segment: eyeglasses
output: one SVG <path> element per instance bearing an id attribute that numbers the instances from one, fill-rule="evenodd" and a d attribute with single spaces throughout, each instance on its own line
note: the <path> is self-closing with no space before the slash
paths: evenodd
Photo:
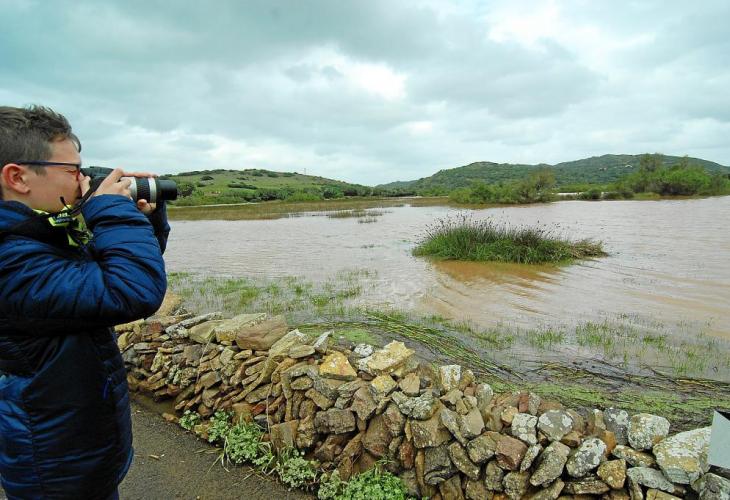
<path id="1" fill-rule="evenodd" d="M 24 165 L 28 165 L 50 167 L 56 166 L 65 167 L 63 166 L 75 168 L 75 173 L 79 173 L 81 169 L 81 163 L 58 162 L 46 161 L 17 161 L 13 163 Z"/>

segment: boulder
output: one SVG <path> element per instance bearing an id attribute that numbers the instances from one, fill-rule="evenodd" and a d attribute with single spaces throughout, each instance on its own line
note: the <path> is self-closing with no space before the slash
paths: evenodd
<path id="1" fill-rule="evenodd" d="M 617 444 L 624 445 L 628 444 L 628 430 L 630 418 L 628 412 L 624 410 L 613 408 L 608 408 L 604 413 L 604 422 L 607 430 L 613 432 L 615 436 Z"/>
<path id="2" fill-rule="evenodd" d="M 538 429 L 551 441 L 559 441 L 568 433 L 573 429 L 574 420 L 567 411 L 561 410 L 549 410 L 542 414 L 538 420 Z"/>
<path id="3" fill-rule="evenodd" d="M 361 370 L 373 375 L 390 374 L 403 364 L 414 355 L 415 351 L 407 348 L 404 343 L 397 341 L 392 341 L 383 348 L 375 352 L 369 356 L 360 360 L 359 367 Z"/>
<path id="4" fill-rule="evenodd" d="M 188 331 L 188 337 L 193 341 L 202 344 L 208 344 L 215 336 L 215 328 L 224 320 L 211 320 L 191 327 Z"/>
<path id="5" fill-rule="evenodd" d="M 570 452 L 570 448 L 560 442 L 556 441 L 545 448 L 541 455 L 538 457 L 537 466 L 533 474 L 530 479 L 530 483 L 535 486 L 544 486 L 558 478 L 562 473 Z"/>
<path id="6" fill-rule="evenodd" d="M 538 418 L 528 413 L 518 413 L 513 418 L 510 431 L 511 431 L 512 436 L 517 438 L 529 445 L 534 445 L 537 443 L 536 428 Z"/>
<path id="7" fill-rule="evenodd" d="M 597 438 L 586 438 L 572 455 L 566 463 L 566 470 L 572 476 L 578 478 L 582 477 L 590 471 L 596 468 L 602 461 L 607 449 L 606 444 L 601 440 Z"/>
<path id="8" fill-rule="evenodd" d="M 256 351 L 261 351 L 270 349 L 272 345 L 278 341 L 286 335 L 288 328 L 285 318 L 282 316 L 276 316 L 251 323 L 250 315 L 242 315 L 241 323 L 235 333 L 235 341 L 239 348 L 244 349 L 250 349 Z M 231 324 L 227 329 L 226 332 L 233 329 L 235 325 Z M 223 337 L 229 333 L 222 333 Z"/>
<path id="9" fill-rule="evenodd" d="M 217 342 L 234 342 L 240 330 L 246 327 L 252 326 L 266 319 L 266 313 L 255 313 L 253 314 L 243 314 L 235 316 L 231 319 L 225 320 L 218 325 L 215 330 L 215 334 Z"/>
<path id="10" fill-rule="evenodd" d="M 629 422 L 628 433 L 628 439 L 630 446 L 636 450 L 650 450 L 657 443 L 666 437 L 669 433 L 670 423 L 666 418 L 650 414 L 643 413 L 632 416 Z"/>
<path id="11" fill-rule="evenodd" d="M 680 433 L 666 438 L 655 445 L 652 451 L 656 459 L 657 464 L 667 478 L 674 483 L 689 484 L 696 480 L 710 468 L 707 462 L 711 427 L 706 427 Z"/>
<path id="12" fill-rule="evenodd" d="M 425 449 L 424 474 L 424 479 L 427 484 L 433 485 L 437 485 L 446 480 L 458 472 L 453 464 L 449 456 L 448 447 L 445 445 Z"/>
<path id="13" fill-rule="evenodd" d="M 315 428 L 319 433 L 326 434 L 341 434 L 353 431 L 356 427 L 355 414 L 349 410 L 343 410 L 332 408 L 328 410 L 319 412 L 315 415 Z"/>
<path id="14" fill-rule="evenodd" d="M 675 488 L 669 480 L 658 470 L 646 467 L 635 467 L 627 469 L 627 477 L 636 484 L 649 488 L 657 489 L 671 493 L 674 493 Z"/>
<path id="15" fill-rule="evenodd" d="M 319 374 L 321 377 L 346 381 L 352 381 L 357 377 L 357 373 L 350 364 L 346 356 L 340 352 L 334 351 L 324 357 L 320 366 L 319 367 Z"/>

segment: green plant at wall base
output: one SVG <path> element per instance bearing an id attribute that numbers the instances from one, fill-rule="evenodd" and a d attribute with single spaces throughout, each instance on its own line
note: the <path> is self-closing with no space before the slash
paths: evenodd
<path id="1" fill-rule="evenodd" d="M 239 465 L 248 462 L 253 462 L 260 454 L 261 440 L 263 432 L 256 424 L 248 423 L 242 423 L 232 427 L 225 437 L 224 442 L 224 452 L 226 457 L 232 462 Z"/>
<path id="2" fill-rule="evenodd" d="M 382 465 L 378 462 L 373 468 L 352 478 L 344 487 L 341 494 L 334 497 L 338 500 L 371 500 L 375 499 L 384 500 L 406 500 L 407 496 L 405 487 L 400 479 L 389 472 L 382 470 Z"/>
<path id="3" fill-rule="evenodd" d="M 321 477 L 317 495 L 318 500 L 333 500 L 337 498 L 341 495 L 346 483 L 341 480 L 338 469 L 329 474 L 326 473 Z"/>
<path id="4" fill-rule="evenodd" d="M 233 414 L 232 412 L 227 412 L 218 410 L 210 419 L 210 426 L 208 430 L 208 442 L 213 443 L 220 441 L 224 441 L 226 437 L 231 429 L 231 421 Z"/>
<path id="5" fill-rule="evenodd" d="M 201 423 L 201 416 L 196 412 L 190 410 L 186 410 L 183 415 L 179 420 L 180 426 L 187 430 L 192 430 L 194 426 L 195 426 Z"/>
<path id="6" fill-rule="evenodd" d="M 252 460 L 252 463 L 261 469 L 266 474 L 270 473 L 276 466 L 276 457 L 273 452 L 273 449 L 270 442 L 259 442 L 258 456 Z"/>
<path id="7" fill-rule="evenodd" d="M 293 488 L 303 488 L 313 485 L 317 477 L 317 462 L 308 460 L 303 457 L 304 453 L 292 448 L 286 448 L 280 452 L 275 468 L 282 482 Z"/>

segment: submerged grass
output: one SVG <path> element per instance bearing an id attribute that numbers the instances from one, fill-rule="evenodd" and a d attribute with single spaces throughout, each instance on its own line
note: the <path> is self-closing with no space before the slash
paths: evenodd
<path id="1" fill-rule="evenodd" d="M 466 214 L 452 218 L 442 218 L 427 229 L 425 235 L 413 251 L 415 256 L 428 256 L 446 260 L 487 261 L 521 263 L 527 264 L 566 263 L 576 259 L 605 256 L 602 243 L 589 240 L 571 241 L 557 236 L 547 229 L 536 227 L 513 227 L 488 220 L 474 220 Z"/>

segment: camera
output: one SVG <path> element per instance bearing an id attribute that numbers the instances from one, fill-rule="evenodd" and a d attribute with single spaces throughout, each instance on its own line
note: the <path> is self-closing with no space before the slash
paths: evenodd
<path id="1" fill-rule="evenodd" d="M 156 178 L 136 177 L 121 177 L 131 180 L 130 188 L 130 193 L 132 198 L 135 202 L 141 199 L 147 200 L 150 203 L 157 203 L 163 201 L 177 199 L 178 195 L 177 185 L 174 181 Z M 91 191 L 96 190 L 101 182 L 113 171 L 113 169 L 99 166 L 81 167 L 81 174 L 91 177 Z"/>

